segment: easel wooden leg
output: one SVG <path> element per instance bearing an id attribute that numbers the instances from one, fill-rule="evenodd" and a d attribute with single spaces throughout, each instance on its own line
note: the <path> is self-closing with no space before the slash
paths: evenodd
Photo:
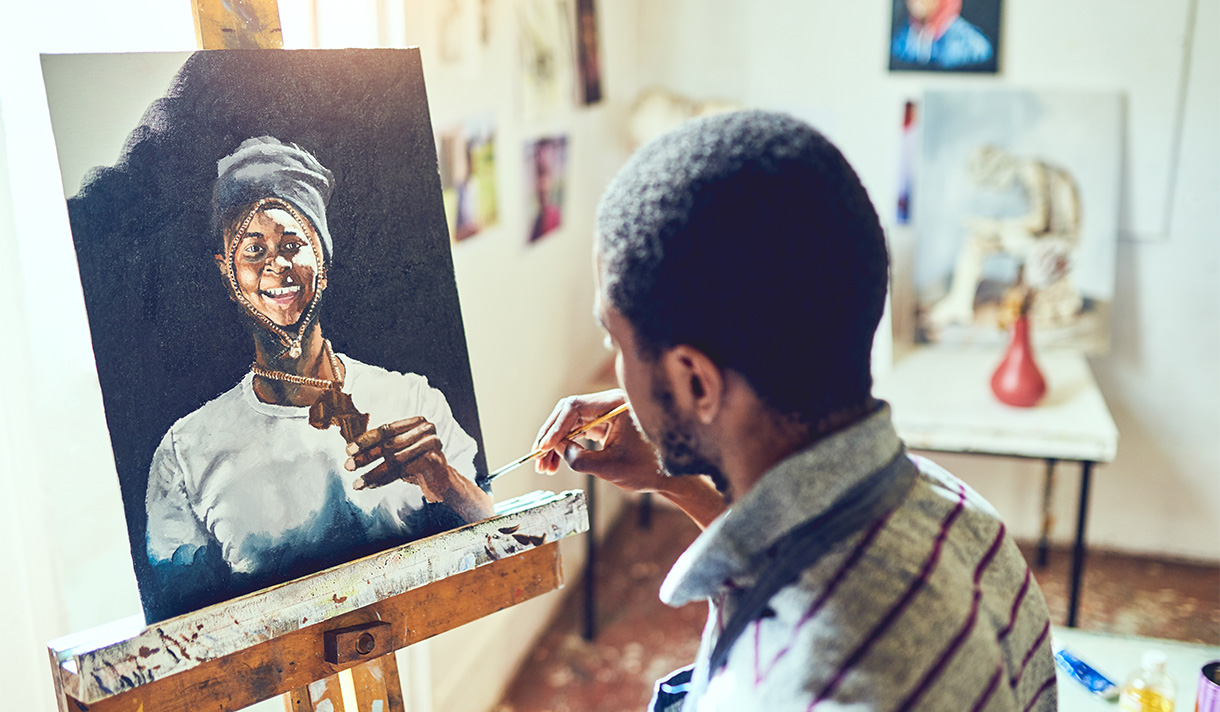
<path id="1" fill-rule="evenodd" d="M 341 691 L 338 675 L 332 675 L 311 683 L 307 686 L 293 690 L 284 696 L 287 712 L 346 712 Z"/>
<path id="2" fill-rule="evenodd" d="M 404 705 L 396 659 L 394 652 L 352 668 L 352 673 L 358 712 L 404 712 Z"/>

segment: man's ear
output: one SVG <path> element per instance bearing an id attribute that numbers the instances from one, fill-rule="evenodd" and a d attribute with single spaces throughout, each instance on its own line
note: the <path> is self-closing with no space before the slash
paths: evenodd
<path id="1" fill-rule="evenodd" d="M 227 277 L 228 273 L 226 261 L 225 257 L 220 254 L 214 254 L 214 261 L 223 276 Z"/>
<path id="2" fill-rule="evenodd" d="M 678 345 L 665 352 L 660 358 L 679 411 L 689 413 L 705 425 L 713 422 L 719 414 L 723 403 L 725 384 L 723 372 L 704 352 L 688 345 Z"/>
<path id="3" fill-rule="evenodd" d="M 327 270 L 323 268 L 320 272 L 318 277 L 316 290 L 320 293 L 326 289 L 328 283 L 327 278 Z"/>

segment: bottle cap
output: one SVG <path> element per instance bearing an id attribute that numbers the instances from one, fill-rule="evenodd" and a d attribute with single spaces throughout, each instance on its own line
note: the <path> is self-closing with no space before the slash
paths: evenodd
<path id="1" fill-rule="evenodd" d="M 1143 655 L 1141 661 L 1141 667 L 1147 670 L 1159 672 L 1163 672 L 1167 661 L 1167 656 L 1162 650 L 1148 650 Z"/>

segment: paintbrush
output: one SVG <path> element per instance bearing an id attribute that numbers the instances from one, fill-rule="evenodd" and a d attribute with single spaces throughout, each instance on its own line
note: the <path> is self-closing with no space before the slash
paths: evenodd
<path id="1" fill-rule="evenodd" d="M 572 439 L 587 432 L 593 428 L 606 422 L 629 410 L 629 403 L 624 403 L 602 415 L 576 428 L 567 435 L 565 439 Z M 490 473 L 488 477 L 489 482 L 508 472 L 513 470 L 526 462 L 543 454 L 546 450 L 539 448 L 513 461 Z"/>

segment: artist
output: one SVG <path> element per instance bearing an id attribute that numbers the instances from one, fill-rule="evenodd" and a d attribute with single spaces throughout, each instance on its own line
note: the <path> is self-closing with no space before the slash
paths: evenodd
<path id="1" fill-rule="evenodd" d="M 476 442 L 458 426 L 443 395 L 419 375 L 390 372 L 335 352 L 324 337 L 318 315 L 333 251 L 325 213 L 333 182 L 332 174 L 304 150 L 269 137 L 251 138 L 219 162 L 214 194 L 214 222 L 224 250 L 215 257 L 220 273 L 253 332 L 255 359 L 250 372 L 233 388 L 178 421 L 167 431 L 153 457 L 147 489 L 147 552 L 164 600 L 180 601 L 186 611 L 491 515 L 491 498 L 474 483 Z"/>
<path id="2" fill-rule="evenodd" d="M 707 598 L 712 606 L 696 664 L 658 685 L 653 710 L 724 711 L 829 709 L 1054 710 L 1057 700 L 1045 602 L 1019 551 L 989 504 L 962 482 L 929 460 L 908 456 L 892 425 L 888 405 L 871 397 L 870 351 L 885 299 L 888 263 L 883 232 L 862 185 L 839 151 L 815 130 L 789 117 L 762 112 L 741 112 L 692 121 L 641 148 L 609 185 L 596 216 L 596 313 L 615 349 L 620 390 L 563 399 L 539 432 L 539 471 L 555 472 L 561 461 L 635 492 L 658 492 L 680 506 L 705 530 L 669 572 L 660 596 L 672 606 Z M 605 446 L 596 452 L 563 438 L 574 428 L 627 398 L 634 417 L 618 417 L 593 433 Z"/>

